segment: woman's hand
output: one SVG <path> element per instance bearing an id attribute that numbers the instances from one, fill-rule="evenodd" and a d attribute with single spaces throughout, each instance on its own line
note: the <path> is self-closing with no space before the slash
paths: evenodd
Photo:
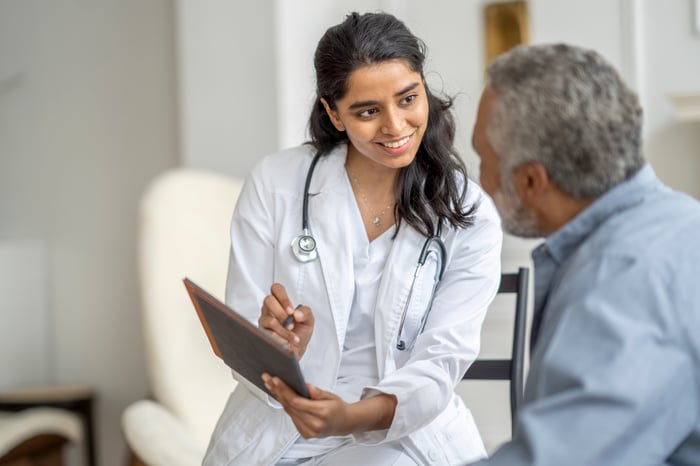
<path id="1" fill-rule="evenodd" d="M 261 375 L 266 387 L 283 407 L 290 417 L 302 437 L 309 438 L 346 435 L 357 432 L 385 429 L 389 428 L 393 419 L 397 401 L 394 395 L 382 394 L 361 400 L 355 403 L 347 403 L 333 393 L 327 392 L 307 383 L 310 400 L 299 395 L 279 378 L 265 373 Z"/>
<path id="2" fill-rule="evenodd" d="M 274 283 L 271 288 L 271 294 L 265 297 L 258 323 L 259 327 L 265 330 L 281 343 L 289 346 L 290 349 L 300 360 L 305 352 L 313 332 L 314 318 L 312 311 L 308 306 L 300 305 L 294 308 L 282 284 Z M 282 324 L 291 316 L 293 320 L 286 327 Z"/>

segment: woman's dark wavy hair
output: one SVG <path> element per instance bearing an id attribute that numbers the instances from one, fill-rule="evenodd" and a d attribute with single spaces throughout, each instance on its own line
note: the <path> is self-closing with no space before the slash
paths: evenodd
<path id="1" fill-rule="evenodd" d="M 426 45 L 410 32 L 403 22 L 387 13 L 370 13 L 360 14 L 353 12 L 341 23 L 327 30 L 319 42 L 314 57 L 317 88 L 317 96 L 309 119 L 310 143 L 322 154 L 326 154 L 339 144 L 348 141 L 347 134 L 334 127 L 320 100 L 323 97 L 331 108 L 336 109 L 336 102 L 346 95 L 348 79 L 353 71 L 361 67 L 398 59 L 402 60 L 424 79 L 423 69 Z M 453 146 L 455 131 L 454 119 L 450 110 L 453 104 L 453 97 L 439 97 L 431 93 L 426 84 L 429 113 L 427 127 L 415 159 L 409 166 L 402 168 L 399 174 L 396 192 L 398 201 L 394 213 L 399 229 L 403 220 L 427 236 L 433 235 L 437 228 L 436 217 L 441 225 L 446 222 L 455 227 L 466 227 L 473 223 L 474 205 L 465 211 L 463 205 L 468 182 L 466 168 Z"/>

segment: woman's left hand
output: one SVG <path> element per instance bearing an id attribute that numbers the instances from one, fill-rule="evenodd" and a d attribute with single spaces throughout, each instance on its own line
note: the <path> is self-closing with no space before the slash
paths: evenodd
<path id="1" fill-rule="evenodd" d="M 383 394 L 361 400 L 355 403 L 347 403 L 336 395 L 309 384 L 307 386 L 311 398 L 307 399 L 299 395 L 279 378 L 265 373 L 262 377 L 266 387 L 284 408 L 291 418 L 302 437 L 307 438 L 348 435 L 354 433 L 388 428 L 391 424 L 397 402 L 395 396 Z"/>

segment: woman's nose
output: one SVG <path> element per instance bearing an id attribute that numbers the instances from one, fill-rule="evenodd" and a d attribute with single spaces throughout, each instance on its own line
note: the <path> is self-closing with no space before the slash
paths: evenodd
<path id="1" fill-rule="evenodd" d="M 405 119 L 402 114 L 398 109 L 390 109 L 385 112 L 382 130 L 383 133 L 389 135 L 401 135 L 405 125 Z"/>

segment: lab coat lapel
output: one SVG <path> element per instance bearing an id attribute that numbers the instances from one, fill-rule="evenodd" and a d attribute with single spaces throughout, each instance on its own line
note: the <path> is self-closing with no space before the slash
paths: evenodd
<path id="1" fill-rule="evenodd" d="M 345 146 L 341 146 L 319 160 L 310 186 L 309 213 L 310 225 L 317 240 L 320 265 L 335 325 L 338 348 L 342 349 L 354 292 L 354 275 L 351 236 L 347 233 L 350 226 L 352 213 L 343 207 L 347 204 L 347 177 L 344 165 L 347 150 Z"/>
<path id="2" fill-rule="evenodd" d="M 426 238 L 413 228 L 404 222 L 397 236 L 394 240 L 383 274 L 378 291 L 375 313 L 375 339 L 377 347 L 377 360 L 380 375 L 395 370 L 393 354 L 396 347 L 396 339 L 401 316 L 422 247 Z"/>

